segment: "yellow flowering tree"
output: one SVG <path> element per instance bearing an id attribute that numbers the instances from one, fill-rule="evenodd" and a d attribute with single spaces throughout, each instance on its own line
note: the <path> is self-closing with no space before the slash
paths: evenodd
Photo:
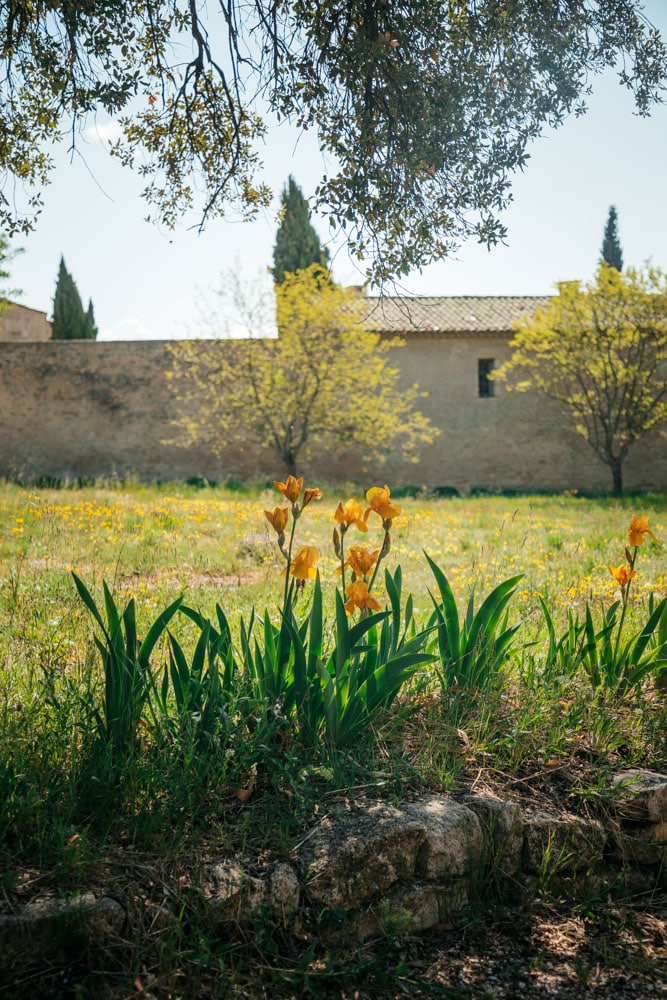
<path id="1" fill-rule="evenodd" d="M 399 370 L 388 364 L 388 351 L 400 341 L 387 342 L 365 327 L 366 306 L 357 291 L 334 284 L 325 268 L 314 265 L 289 275 L 275 290 L 278 338 L 256 335 L 267 328 L 267 317 L 259 302 L 237 294 L 235 305 L 246 323 L 249 336 L 242 341 L 180 341 L 170 346 L 173 360 L 170 375 L 182 411 L 175 417 L 187 443 L 205 437 L 215 452 L 231 441 L 250 438 L 276 452 L 290 475 L 297 475 L 299 460 L 315 445 L 333 450 L 355 445 L 361 460 L 382 459 L 389 448 L 417 460 L 419 445 L 432 441 L 438 432 L 415 406 L 421 394 L 417 385 L 397 389 Z"/>
<path id="2" fill-rule="evenodd" d="M 495 377 L 508 381 L 508 387 L 522 391 L 534 387 L 562 405 L 576 428 L 611 471 L 615 495 L 623 492 L 623 465 L 631 446 L 667 420 L 667 275 L 654 266 L 622 273 L 602 262 L 593 281 L 583 286 L 577 281 L 559 283 L 558 294 L 547 306 L 519 324 L 510 346 L 515 350 L 510 360 L 496 371 Z"/>
<path id="3" fill-rule="evenodd" d="M 19 253 L 23 252 L 22 248 L 16 249 L 10 249 L 10 244 L 8 239 L 0 232 L 0 323 L 2 315 L 12 306 L 8 300 L 10 296 L 20 294 L 19 289 L 10 289 L 3 283 L 11 276 L 7 269 L 9 262 L 16 257 Z"/>

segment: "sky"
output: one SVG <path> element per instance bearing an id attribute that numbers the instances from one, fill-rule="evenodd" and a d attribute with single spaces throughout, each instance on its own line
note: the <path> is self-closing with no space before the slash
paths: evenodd
<path id="1" fill-rule="evenodd" d="M 57 168 L 45 193 L 46 206 L 33 233 L 12 243 L 24 250 L 11 264 L 11 286 L 21 290 L 13 299 L 50 315 L 61 253 L 86 305 L 92 299 L 101 340 L 165 339 L 201 335 L 200 308 L 224 282 L 230 268 L 250 282 L 264 278 L 271 263 L 281 189 L 290 173 L 309 197 L 326 168 L 314 135 L 301 137 L 286 124 L 271 128 L 263 153 L 265 181 L 274 189 L 274 204 L 251 223 L 212 221 L 202 234 L 184 227 L 168 232 L 144 221 L 148 209 L 140 197 L 141 181 L 107 154 L 104 143 L 114 134 L 114 123 L 100 119 L 89 125 L 72 156 L 64 145 L 55 152 Z M 650 118 L 634 116 L 632 98 L 612 72 L 595 79 L 586 115 L 548 132 L 532 144 L 527 167 L 513 179 L 513 202 L 502 218 L 508 230 L 507 245 L 488 249 L 473 242 L 465 244 L 455 256 L 402 279 L 400 293 L 414 295 L 515 295 L 552 294 L 557 280 L 590 279 L 597 265 L 609 206 L 615 204 L 625 265 L 639 265 L 648 260 L 667 270 L 667 104 L 655 107 Z M 344 284 L 361 284 L 364 278 L 341 244 L 331 246 L 335 279 Z M 649 18 L 667 38 L 667 2 L 652 0 L 644 5 Z M 314 216 L 313 221 L 325 243 L 329 228 Z"/>

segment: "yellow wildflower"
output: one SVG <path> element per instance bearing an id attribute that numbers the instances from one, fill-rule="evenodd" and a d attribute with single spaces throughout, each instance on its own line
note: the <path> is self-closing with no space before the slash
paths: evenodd
<path id="1" fill-rule="evenodd" d="M 381 610 L 381 606 L 377 600 L 369 594 L 366 582 L 362 581 L 355 581 L 347 586 L 345 592 L 349 599 L 344 605 L 347 614 L 349 615 L 353 613 L 355 609 Z"/>
<path id="2" fill-rule="evenodd" d="M 279 491 L 292 503 L 296 503 L 303 487 L 304 480 L 303 476 L 297 479 L 293 475 L 289 475 L 284 483 L 279 481 L 274 481 L 274 487 Z"/>
<path id="3" fill-rule="evenodd" d="M 401 513 L 401 507 L 390 502 L 390 488 L 386 485 L 383 487 L 376 487 L 370 488 L 365 495 L 369 505 L 363 517 L 367 518 L 369 512 L 372 511 L 378 514 L 382 518 L 383 522 L 390 521 Z"/>
<path id="4" fill-rule="evenodd" d="M 632 519 L 628 532 L 629 536 L 630 545 L 635 547 L 642 544 L 647 534 L 651 536 L 654 540 L 658 540 L 648 526 L 648 516 L 644 515 L 635 515 Z"/>

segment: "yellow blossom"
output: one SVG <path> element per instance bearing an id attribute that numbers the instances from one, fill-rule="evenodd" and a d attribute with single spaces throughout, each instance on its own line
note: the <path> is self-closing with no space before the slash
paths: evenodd
<path id="1" fill-rule="evenodd" d="M 279 491 L 292 503 L 296 503 L 299 497 L 304 481 L 304 477 L 296 478 L 289 474 L 284 483 L 279 481 L 274 481 L 274 487 Z"/>
<path id="2" fill-rule="evenodd" d="M 289 507 L 275 507 L 273 512 L 265 510 L 264 513 L 266 518 L 279 536 L 284 533 L 288 521 L 289 513 Z"/>
<path id="3" fill-rule="evenodd" d="M 356 577 L 366 579 L 376 563 L 379 555 L 379 550 L 371 551 L 364 546 L 352 546 L 349 551 L 345 564 L 352 570 Z"/>
<path id="4" fill-rule="evenodd" d="M 632 519 L 628 532 L 629 536 L 630 545 L 635 547 L 642 544 L 647 534 L 651 536 L 654 540 L 658 540 L 648 526 L 648 516 L 644 515 L 635 515 Z"/>
<path id="5" fill-rule="evenodd" d="M 313 546 L 301 546 L 291 562 L 290 572 L 296 579 L 301 580 L 315 579 L 317 575 L 315 564 L 319 558 L 319 551 Z"/>
<path id="6" fill-rule="evenodd" d="M 362 503 L 353 499 L 348 499 L 344 504 L 340 501 L 334 515 L 334 520 L 342 526 L 342 530 L 346 531 L 350 526 L 355 525 L 361 532 L 366 532 L 368 527 L 366 518 L 364 516 L 364 509 Z"/>
<path id="7" fill-rule="evenodd" d="M 347 586 L 345 592 L 349 599 L 344 605 L 347 614 L 349 615 L 353 613 L 355 609 L 381 610 L 381 606 L 377 600 L 369 594 L 366 582 L 362 581 L 355 581 Z"/>
<path id="8" fill-rule="evenodd" d="M 620 586 L 623 587 L 627 586 L 630 580 L 636 576 L 636 571 L 629 569 L 625 563 L 617 567 L 609 566 L 608 568 L 611 574 Z"/>
<path id="9" fill-rule="evenodd" d="M 364 517 L 366 518 L 371 510 L 379 515 L 383 521 L 390 521 L 401 513 L 401 507 L 390 502 L 390 488 L 386 485 L 383 487 L 372 487 L 367 491 L 366 496 L 369 506 L 365 513 Z"/>

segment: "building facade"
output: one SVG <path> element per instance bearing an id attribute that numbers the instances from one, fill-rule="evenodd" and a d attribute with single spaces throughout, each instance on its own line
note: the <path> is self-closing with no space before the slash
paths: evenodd
<path id="1" fill-rule="evenodd" d="M 0 342 L 22 343 L 37 342 L 43 342 L 51 339 L 51 326 L 46 317 L 46 313 L 7 300 L 0 310 Z"/>

